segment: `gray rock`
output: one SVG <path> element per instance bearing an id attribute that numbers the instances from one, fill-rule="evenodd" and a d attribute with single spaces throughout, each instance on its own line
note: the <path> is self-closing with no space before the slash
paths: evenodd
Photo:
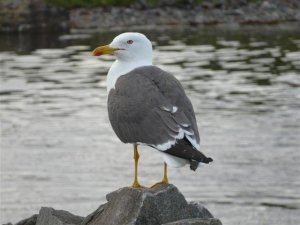
<path id="1" fill-rule="evenodd" d="M 204 219 L 210 218 L 214 218 L 212 214 L 199 202 L 197 202 L 193 201 L 189 203 L 190 207 L 194 207 L 197 208 L 197 218 L 206 218 Z"/>
<path id="2" fill-rule="evenodd" d="M 32 216 L 17 223 L 16 225 L 35 225 L 37 220 L 37 216 L 39 215 L 36 214 Z"/>
<path id="3" fill-rule="evenodd" d="M 281 22 L 300 21 L 300 0 L 266 0 L 262 1 L 232 0 L 213 0 L 200 2 L 193 0 L 169 0 L 157 1 L 153 6 L 146 0 L 142 0 L 136 1 L 135 6 L 126 7 L 118 6 L 88 8 L 79 8 L 75 7 L 63 8 L 50 4 L 46 4 L 46 0 L 0 0 L 0 32 L 12 32 L 16 31 L 21 32 L 34 31 L 38 32 L 45 31 L 59 31 L 68 30 L 83 33 L 100 31 L 107 28 L 117 30 L 135 26 L 150 29 L 156 28 L 162 25 L 173 25 L 184 26 L 189 25 L 233 23 L 234 24 L 249 24 L 253 23 L 260 24 L 267 24 Z"/>
<path id="4" fill-rule="evenodd" d="M 83 217 L 77 216 L 74 215 L 66 211 L 62 210 L 56 210 L 52 208 L 44 207 L 42 207 L 39 212 L 38 216 L 37 217 L 36 225 L 79 225 L 83 221 Z"/>
<path id="5" fill-rule="evenodd" d="M 264 1 L 262 2 L 260 7 L 263 9 L 268 10 L 275 10 L 276 9 L 276 5 L 273 3 L 269 1 Z"/>
<path id="6" fill-rule="evenodd" d="M 41 31 L 60 31 L 68 29 L 69 17 L 68 10 L 63 9 L 58 7 L 47 5 L 45 0 L 0 0 L 0 31 L 9 32 L 13 32 L 17 31 L 19 32 L 36 31 L 40 32 Z"/>
<path id="7" fill-rule="evenodd" d="M 35 214 L 34 215 L 28 218 L 22 220 L 15 224 L 16 225 L 36 225 L 37 216 L 39 215 Z M 1 224 L 4 225 L 14 225 L 11 223 L 7 223 L 5 224 Z"/>
<path id="8" fill-rule="evenodd" d="M 209 211 L 199 203 L 191 202 L 193 203 L 188 203 L 183 196 L 174 185 L 159 185 L 154 188 L 149 189 L 147 188 L 135 189 L 127 187 L 123 188 L 111 193 L 106 196 L 108 202 L 106 204 L 102 205 L 94 212 L 85 218 L 81 225 L 99 225 L 104 224 L 117 225 L 121 224 L 148 225 L 164 224 L 185 219 L 200 218 L 204 219 L 201 224 L 205 225 L 208 224 L 215 225 L 219 224 L 209 219 L 213 217 Z M 188 224 L 199 224 L 201 223 L 185 223 Z"/>
<path id="9" fill-rule="evenodd" d="M 221 224 L 220 220 L 214 218 L 206 219 L 194 218 L 192 219 L 185 219 L 169 223 L 163 224 L 164 225 L 222 225 L 222 222 Z"/>
<path id="10" fill-rule="evenodd" d="M 56 210 L 52 208 L 46 207 L 41 208 L 38 215 L 34 215 L 17 223 L 16 225 L 109 225 L 155 225 L 159 224 L 168 225 L 221 225 L 221 222 L 217 219 L 213 218 L 212 214 L 199 202 L 192 202 L 188 203 L 183 196 L 174 185 L 158 185 L 154 188 L 148 188 L 134 189 L 129 187 L 125 187 L 111 193 L 106 196 L 108 202 L 102 205 L 96 210 L 85 218 L 75 215 L 63 210 Z M 5 225 L 12 225 L 11 222 Z"/>

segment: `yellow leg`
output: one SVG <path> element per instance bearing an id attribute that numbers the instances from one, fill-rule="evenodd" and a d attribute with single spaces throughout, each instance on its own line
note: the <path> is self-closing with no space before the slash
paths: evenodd
<path id="1" fill-rule="evenodd" d="M 134 144 L 134 181 L 131 187 L 134 188 L 139 188 L 144 187 L 140 185 L 138 181 L 138 168 L 139 152 L 138 154 L 137 144 Z"/>
<path id="2" fill-rule="evenodd" d="M 164 175 L 162 181 L 157 183 L 150 187 L 152 188 L 160 184 L 169 184 L 167 172 L 167 165 L 164 161 Z"/>
<path id="3" fill-rule="evenodd" d="M 169 184 L 168 180 L 167 165 L 164 161 L 164 175 L 161 183 L 165 184 Z"/>

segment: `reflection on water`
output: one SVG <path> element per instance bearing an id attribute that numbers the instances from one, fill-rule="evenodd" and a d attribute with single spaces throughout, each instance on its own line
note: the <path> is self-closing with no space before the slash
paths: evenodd
<path id="1" fill-rule="evenodd" d="M 300 62 L 300 32 L 294 26 L 283 27 L 205 28 L 194 30 L 171 30 L 167 32 L 145 31 L 155 44 L 154 60 L 156 65 L 174 74 L 183 84 L 194 105 L 202 140 L 202 150 L 216 161 L 211 165 L 205 166 L 194 172 L 186 168 L 170 169 L 170 180 L 177 185 L 189 200 L 200 200 L 225 224 L 286 224 L 297 225 L 300 218 L 299 148 L 300 122 L 299 112 Z M 105 76 L 114 58 L 110 56 L 96 58 L 91 56 L 91 49 L 100 44 L 107 44 L 116 33 L 89 36 L 55 35 L 24 36 L 0 35 L 1 91 L 1 124 L 2 128 L 1 159 L 1 222 L 16 221 L 36 213 L 40 206 L 50 206 L 84 216 L 104 202 L 106 193 L 131 183 L 133 174 L 132 146 L 120 143 L 110 127 L 106 110 L 106 99 Z M 141 148 L 141 181 L 147 186 L 160 179 L 163 171 L 161 158 L 151 148 Z"/>

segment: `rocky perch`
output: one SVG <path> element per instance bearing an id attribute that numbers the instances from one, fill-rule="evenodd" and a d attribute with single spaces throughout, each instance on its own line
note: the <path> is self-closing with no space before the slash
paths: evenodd
<path id="1" fill-rule="evenodd" d="M 66 211 L 45 207 L 41 208 L 38 214 L 17 223 L 16 225 L 123 225 L 127 224 L 134 225 L 216 225 L 222 225 L 219 219 L 213 218 L 212 214 L 202 205 L 197 202 L 187 202 L 184 197 L 174 185 L 158 185 L 154 188 L 148 189 L 149 188 L 136 189 L 125 187 L 111 193 L 106 196 L 107 202 L 85 218 L 74 215 Z M 10 223 L 5 225 L 11 225 Z"/>

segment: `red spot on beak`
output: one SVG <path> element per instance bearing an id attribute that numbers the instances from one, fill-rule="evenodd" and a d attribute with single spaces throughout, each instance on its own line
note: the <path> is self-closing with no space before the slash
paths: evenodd
<path id="1" fill-rule="evenodd" d="M 103 53 L 104 52 L 98 51 L 95 53 L 95 56 L 101 56 Z"/>

